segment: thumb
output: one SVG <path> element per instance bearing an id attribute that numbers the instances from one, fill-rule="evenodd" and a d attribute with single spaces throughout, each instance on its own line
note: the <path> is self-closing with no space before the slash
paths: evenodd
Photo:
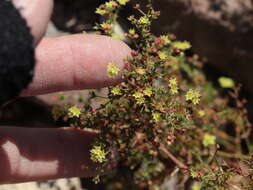
<path id="1" fill-rule="evenodd" d="M 35 43 L 38 43 L 44 34 L 46 30 L 48 23 L 50 19 L 53 7 L 53 0 L 12 0 L 16 8 L 20 11 L 22 15 L 26 20 L 28 24 L 32 31 L 32 33 L 35 39 Z"/>

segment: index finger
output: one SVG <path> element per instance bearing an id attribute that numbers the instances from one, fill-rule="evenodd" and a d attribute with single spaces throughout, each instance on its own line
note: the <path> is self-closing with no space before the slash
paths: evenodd
<path id="1" fill-rule="evenodd" d="M 99 88 L 115 84 L 120 81 L 120 75 L 115 78 L 109 78 L 107 75 L 107 65 L 112 62 L 116 64 L 120 69 L 124 68 L 125 59 L 130 55 L 130 49 L 124 42 L 104 36 L 84 34 L 79 34 L 77 35 L 73 35 L 55 38 L 46 38 L 41 41 L 37 48 L 36 53 L 37 62 L 34 79 L 27 89 L 21 94 L 24 96 L 28 96 L 49 93 L 59 91 L 84 89 Z"/>

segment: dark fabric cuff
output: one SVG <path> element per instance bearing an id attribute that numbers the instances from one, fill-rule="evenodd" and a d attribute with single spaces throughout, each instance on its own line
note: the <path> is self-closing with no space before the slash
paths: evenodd
<path id="1" fill-rule="evenodd" d="M 19 95 L 22 90 L 25 89 L 32 80 L 35 63 L 35 55 L 33 37 L 30 29 L 27 24 L 25 19 L 21 16 L 20 12 L 16 9 L 10 0 L 0 0 L 0 105 L 9 100 Z"/>

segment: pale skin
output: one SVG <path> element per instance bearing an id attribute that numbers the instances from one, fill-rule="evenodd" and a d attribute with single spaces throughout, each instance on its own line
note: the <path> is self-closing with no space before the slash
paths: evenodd
<path id="1" fill-rule="evenodd" d="M 72 35 L 55 38 L 43 38 L 53 7 L 53 0 L 12 0 L 19 9 L 27 21 L 32 30 L 36 45 L 36 57 L 37 63 L 35 71 L 35 76 L 33 81 L 26 90 L 22 92 L 21 96 L 30 96 L 65 90 L 71 90 L 103 87 L 116 84 L 121 80 L 119 78 L 111 79 L 106 76 L 107 63 L 114 61 L 118 67 L 123 68 L 125 59 L 129 56 L 131 50 L 122 42 L 107 37 L 92 35 Z M 96 175 L 93 165 L 89 159 L 89 147 L 96 134 L 86 131 L 64 128 L 54 129 L 49 126 L 46 128 L 35 128 L 31 129 L 23 127 L 18 127 L 0 126 L 0 183 L 14 183 L 67 177 L 86 176 Z"/>

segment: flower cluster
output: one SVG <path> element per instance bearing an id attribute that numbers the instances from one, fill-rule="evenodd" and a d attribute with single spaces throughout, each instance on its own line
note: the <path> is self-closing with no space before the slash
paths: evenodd
<path id="1" fill-rule="evenodd" d="M 136 14 L 127 18 L 131 25 L 124 35 L 133 48 L 131 60 L 126 60 L 126 69 L 122 71 L 117 67 L 117 63 L 108 63 L 106 74 L 111 78 L 122 76 L 122 82 L 116 86 L 111 86 L 105 92 L 92 91 L 85 102 L 82 97 L 78 99 L 79 105 L 74 107 L 71 103 L 67 103 L 60 109 L 54 109 L 55 119 L 61 118 L 72 126 L 80 128 L 98 129 L 100 133 L 90 151 L 90 159 L 97 164 L 104 164 L 111 159 L 109 155 L 110 150 L 115 150 L 119 165 L 118 170 L 103 179 L 103 189 L 123 189 L 127 187 L 134 189 L 159 189 L 164 181 L 172 176 L 177 176 L 179 189 L 185 188 L 187 183 L 193 185 L 188 189 L 197 190 L 224 190 L 235 186 L 231 181 L 239 175 L 245 183 L 239 184 L 235 189 L 250 189 L 253 184 L 252 160 L 253 148 L 250 136 L 251 126 L 247 118 L 247 113 L 243 106 L 244 102 L 239 97 L 239 89 L 235 88 L 229 93 L 235 98 L 233 101 L 237 107 L 228 106 L 228 98 L 221 96 L 212 81 L 207 80 L 202 69 L 203 61 L 196 55 L 191 56 L 190 43 L 185 41 L 181 42 L 176 39 L 175 35 L 171 34 L 156 36 L 151 32 L 151 22 L 159 16 L 159 12 L 154 10 L 149 0 L 143 12 L 140 8 L 141 4 L 135 6 Z M 119 34 L 114 33 L 114 24 L 116 23 L 121 6 L 131 2 L 127 0 L 110 0 L 95 10 L 99 14 L 105 16 L 106 20 L 102 23 L 97 24 L 96 28 L 103 34 L 115 37 Z M 236 85 L 232 79 L 222 77 L 219 82 L 223 88 L 231 89 Z M 243 161 L 244 165 L 243 170 L 248 170 L 248 175 L 244 175 L 240 166 Z M 99 182 L 99 176 L 94 178 L 94 182 Z"/>
<path id="2" fill-rule="evenodd" d="M 178 93 L 179 88 L 178 87 L 178 83 L 176 78 L 171 78 L 169 81 L 169 85 L 171 94 L 173 94 L 173 95 Z"/>
<path id="3" fill-rule="evenodd" d="M 133 96 L 136 100 L 137 104 L 143 104 L 145 100 L 143 93 L 139 92 L 135 92 L 133 95 Z"/>
<path id="4" fill-rule="evenodd" d="M 200 102 L 200 96 L 201 96 L 199 92 L 199 91 L 191 89 L 189 90 L 188 90 L 185 96 L 187 101 L 191 101 L 192 103 L 196 105 L 197 104 Z"/>

